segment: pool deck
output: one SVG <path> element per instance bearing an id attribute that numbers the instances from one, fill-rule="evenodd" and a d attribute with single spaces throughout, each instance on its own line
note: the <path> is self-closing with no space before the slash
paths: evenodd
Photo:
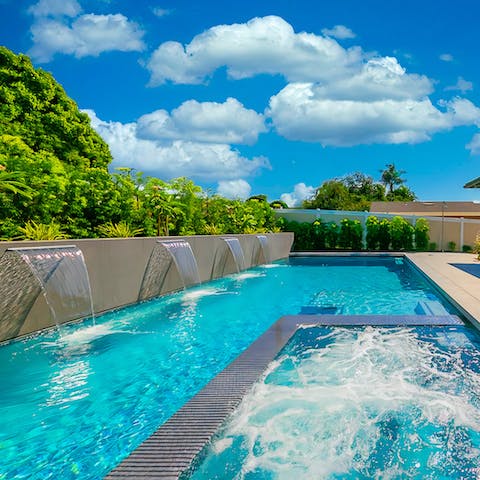
<path id="1" fill-rule="evenodd" d="M 453 264 L 458 264 L 477 268 L 480 275 L 480 261 L 476 259 L 476 255 L 472 254 L 441 252 L 417 252 L 404 254 L 406 257 L 425 274 L 445 293 L 448 298 L 467 319 L 480 329 L 480 278 L 479 278 L 452 265 Z"/>

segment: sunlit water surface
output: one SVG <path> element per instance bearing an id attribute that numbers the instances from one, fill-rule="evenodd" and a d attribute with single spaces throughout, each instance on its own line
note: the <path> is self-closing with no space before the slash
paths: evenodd
<path id="1" fill-rule="evenodd" d="M 345 261 L 337 265 L 327 264 L 291 265 L 280 263 L 254 269 L 162 298 L 106 314 L 98 318 L 95 325 L 88 321 L 20 340 L 0 347 L 0 479 L 61 480 L 102 478 L 106 474 L 282 315 L 299 313 L 304 306 L 329 306 L 339 313 L 414 314 L 418 301 L 442 302 L 428 286 L 404 264 L 393 259 L 384 259 L 357 266 Z M 348 361 L 351 353 L 345 353 L 344 361 Z"/>

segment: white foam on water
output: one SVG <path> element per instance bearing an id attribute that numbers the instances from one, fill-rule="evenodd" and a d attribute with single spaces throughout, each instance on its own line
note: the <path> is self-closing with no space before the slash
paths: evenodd
<path id="1" fill-rule="evenodd" d="M 236 275 L 235 274 L 234 280 L 239 281 L 243 281 L 252 278 L 264 277 L 265 275 L 264 273 L 258 272 L 245 272 L 247 273 L 243 273 Z"/>
<path id="2" fill-rule="evenodd" d="M 296 357 L 286 355 L 271 363 L 263 382 L 259 382 L 244 400 L 225 429 L 224 438 L 242 437 L 247 453 L 239 479 L 258 469 L 273 473 L 273 478 L 286 479 L 337 478 L 359 471 L 364 478 L 417 478 L 419 468 L 429 468 L 442 473 L 456 460 L 451 448 L 454 441 L 460 442 L 457 452 L 476 467 L 480 467 L 479 435 L 476 446 L 465 431 L 480 432 L 480 374 L 470 371 L 466 372 L 460 352 L 446 353 L 430 342 L 419 339 L 413 329 L 377 329 L 370 327 L 363 330 L 335 329 L 334 341 L 322 349 L 312 349 Z M 218 451 L 227 448 L 225 443 L 217 447 Z"/>
<path id="3" fill-rule="evenodd" d="M 224 290 L 220 289 L 211 287 L 206 287 L 208 288 L 197 289 L 190 291 L 185 292 L 182 296 L 182 301 L 196 301 L 206 296 L 219 295 L 226 293 L 228 293 Z"/>
<path id="4" fill-rule="evenodd" d="M 288 266 L 289 265 L 281 264 L 265 264 L 261 266 L 266 269 L 279 268 L 283 268 Z"/>
<path id="5" fill-rule="evenodd" d="M 83 328 L 80 328 L 70 333 L 63 335 L 59 338 L 59 342 L 65 344 L 69 345 L 82 344 L 89 343 L 98 338 L 108 335 L 116 333 L 129 333 L 122 330 L 119 330 L 112 324 L 108 322 L 107 323 L 99 324 Z"/>

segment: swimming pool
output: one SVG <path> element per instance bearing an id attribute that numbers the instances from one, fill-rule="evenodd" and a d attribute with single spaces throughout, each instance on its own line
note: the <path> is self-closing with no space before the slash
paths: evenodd
<path id="1" fill-rule="evenodd" d="M 2 387 L 0 414 L 3 422 L 0 432 L 0 479 L 80 479 L 101 478 L 281 316 L 306 311 L 351 314 L 418 314 L 418 304 L 453 311 L 432 288 L 401 259 L 391 258 L 351 259 L 319 258 L 282 262 L 257 268 L 172 295 L 103 315 L 94 326 L 88 321 L 14 342 L 0 347 L 0 380 Z"/>
<path id="2" fill-rule="evenodd" d="M 300 329 L 248 395 L 208 449 L 205 460 L 190 478 L 195 479 L 340 479 L 479 479 L 480 469 L 480 338 L 477 332 L 465 326 L 443 327 L 388 328 L 358 327 L 353 328 L 319 327 Z"/>

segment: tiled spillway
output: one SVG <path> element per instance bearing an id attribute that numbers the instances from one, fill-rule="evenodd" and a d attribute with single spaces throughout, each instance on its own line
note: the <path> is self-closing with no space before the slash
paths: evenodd
<path id="1" fill-rule="evenodd" d="M 197 394 L 111 472 L 106 478 L 110 480 L 131 479 L 177 479 L 188 472 L 194 465 L 195 459 L 226 419 L 240 403 L 243 397 L 300 326 L 330 325 L 335 326 L 433 326 L 464 325 L 456 315 L 435 316 L 419 315 L 396 316 L 374 315 L 323 315 L 291 315 L 282 317 L 238 357 L 213 379 Z"/>

